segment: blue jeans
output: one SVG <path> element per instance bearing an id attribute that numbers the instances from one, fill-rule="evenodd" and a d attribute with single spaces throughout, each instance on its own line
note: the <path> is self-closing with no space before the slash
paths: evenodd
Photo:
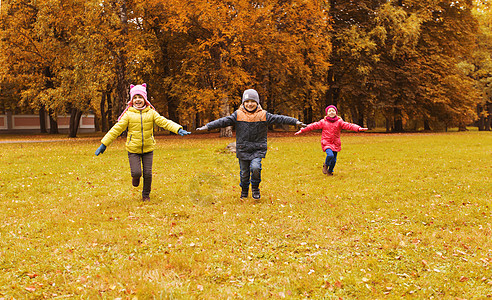
<path id="1" fill-rule="evenodd" d="M 337 156 L 338 152 L 333 151 L 330 149 L 326 149 L 326 151 L 325 151 L 327 155 L 325 161 L 325 165 L 329 166 L 328 167 L 328 172 L 333 172 L 333 170 L 335 166 L 337 160 Z"/>
<path id="2" fill-rule="evenodd" d="M 256 158 L 252 160 L 243 160 L 239 159 L 240 171 L 240 186 L 245 189 L 249 188 L 250 181 L 252 187 L 257 188 L 261 181 L 261 162 L 262 158 Z"/>

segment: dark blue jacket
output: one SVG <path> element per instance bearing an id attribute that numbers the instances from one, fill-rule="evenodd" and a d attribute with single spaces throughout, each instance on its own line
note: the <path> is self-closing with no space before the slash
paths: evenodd
<path id="1" fill-rule="evenodd" d="M 260 105 L 258 105 L 258 109 L 253 113 L 249 112 L 241 105 L 239 109 L 229 116 L 218 119 L 207 124 L 208 129 L 213 129 L 226 127 L 236 125 L 236 156 L 242 160 L 251 160 L 255 158 L 263 158 L 266 156 L 267 148 L 267 140 L 268 124 L 286 124 L 295 125 L 299 121 L 294 118 L 282 115 L 272 114 L 262 109 Z"/>

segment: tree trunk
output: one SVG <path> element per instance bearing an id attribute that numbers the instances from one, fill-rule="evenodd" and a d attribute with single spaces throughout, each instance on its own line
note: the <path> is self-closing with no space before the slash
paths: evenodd
<path id="1" fill-rule="evenodd" d="M 123 112 L 126 103 L 128 99 L 128 91 L 129 85 L 127 84 L 126 73 L 126 67 L 123 66 L 124 63 L 122 58 L 120 57 L 121 58 L 117 59 L 118 63 L 117 72 L 117 80 L 116 103 L 116 110 L 118 115 Z"/>
<path id="2" fill-rule="evenodd" d="M 403 121 L 401 115 L 401 110 L 398 108 L 394 108 L 394 126 L 393 131 L 396 132 L 403 132 Z"/>
<path id="3" fill-rule="evenodd" d="M 355 123 L 356 123 L 359 117 L 359 114 L 357 108 L 355 106 L 351 106 L 350 111 L 350 113 L 352 117 L 352 121 L 350 122 Z M 347 119 L 346 121 L 348 121 Z"/>
<path id="4" fill-rule="evenodd" d="M 111 97 L 111 92 L 107 92 L 106 97 L 108 107 L 106 112 L 107 126 L 106 130 L 104 131 L 107 131 L 115 124 L 113 120 L 113 103 Z"/>
<path id="5" fill-rule="evenodd" d="M 105 107 L 106 97 L 106 92 L 102 92 L 101 97 L 100 105 L 101 119 L 101 130 L 104 132 L 108 131 L 107 130 L 107 124 Z"/>
<path id="6" fill-rule="evenodd" d="M 387 133 L 391 131 L 391 121 L 389 117 L 387 116 L 385 116 L 386 123 L 385 121 L 386 129 L 386 131 Z"/>
<path id="7" fill-rule="evenodd" d="M 303 113 L 303 122 L 307 124 L 309 124 L 313 122 L 313 110 L 311 106 L 304 108 Z"/>
<path id="8" fill-rule="evenodd" d="M 166 94 L 165 94 L 168 110 L 168 119 L 173 121 L 179 123 L 178 106 L 176 99 L 177 98 L 170 97 Z M 172 131 L 171 134 L 174 134 Z"/>
<path id="9" fill-rule="evenodd" d="M 44 70 L 44 75 L 46 78 L 45 85 L 46 89 L 52 89 L 54 88 L 54 84 L 52 79 L 54 76 L 51 71 L 51 69 L 48 65 Z M 53 109 L 49 109 L 49 113 L 50 129 L 49 133 L 52 134 L 57 134 L 59 133 L 58 129 L 58 125 L 56 121 L 53 117 L 54 113 Z"/>
<path id="10" fill-rule="evenodd" d="M 268 111 L 268 112 L 273 114 L 275 113 L 275 109 L 273 101 L 273 98 L 270 86 L 269 84 L 269 87 L 267 91 L 266 108 L 264 107 L 262 107 Z M 269 130 L 274 130 L 274 124 L 269 124 L 268 127 Z"/>
<path id="11" fill-rule="evenodd" d="M 394 132 L 403 132 L 403 122 L 401 118 L 402 117 L 396 116 L 395 117 L 394 128 Z"/>
<path id="12" fill-rule="evenodd" d="M 169 119 L 175 122 L 177 122 L 179 121 L 178 112 L 178 103 L 177 99 L 171 97 L 167 97 L 168 109 L 168 115 Z"/>
<path id="13" fill-rule="evenodd" d="M 485 106 L 488 114 L 486 118 L 485 119 L 484 130 L 487 131 L 491 131 L 492 123 L 492 102 L 487 102 Z"/>
<path id="14" fill-rule="evenodd" d="M 195 115 L 195 120 L 193 126 L 195 126 L 191 129 L 194 129 L 200 126 L 201 125 L 199 125 L 201 121 L 200 115 L 201 114 L 197 112 Z"/>
<path id="15" fill-rule="evenodd" d="M 54 113 L 50 108 L 49 113 L 50 130 L 49 133 L 52 134 L 58 134 L 59 132 L 58 128 L 58 124 L 56 120 L 53 117 Z"/>
<path id="16" fill-rule="evenodd" d="M 375 111 L 373 111 L 368 115 L 367 120 L 367 126 L 369 129 L 373 129 L 376 128 L 376 120 Z"/>
<path id="17" fill-rule="evenodd" d="M 358 124 L 360 126 L 364 127 L 364 119 L 363 115 L 360 115 L 358 120 L 356 124 Z"/>
<path id="18" fill-rule="evenodd" d="M 431 131 L 431 129 L 429 121 L 426 119 L 424 119 L 424 131 Z"/>
<path id="19" fill-rule="evenodd" d="M 71 138 L 76 138 L 77 133 L 79 128 L 80 120 L 83 112 L 76 108 L 72 108 L 71 111 L 70 121 L 69 128 L 69 133 L 68 137 Z"/>
<path id="20" fill-rule="evenodd" d="M 100 132 L 101 130 L 100 119 L 98 115 L 96 113 L 94 116 L 94 124 L 95 130 L 96 132 Z"/>
<path id="21" fill-rule="evenodd" d="M 360 101 L 358 107 L 358 117 L 356 125 L 357 124 L 361 126 L 364 127 L 364 117 L 365 119 L 364 108 Z"/>
<path id="22" fill-rule="evenodd" d="M 327 82 L 329 87 L 326 93 L 325 99 L 324 108 L 331 104 L 337 106 L 339 98 L 339 89 L 338 82 L 341 75 L 337 67 L 342 65 L 340 58 L 336 53 L 337 53 L 340 46 L 340 41 L 335 38 L 335 34 L 333 34 L 333 38 L 331 40 L 332 50 L 332 54 L 330 60 L 332 67 L 329 68 Z M 340 22 L 336 14 L 339 13 L 337 6 L 336 0 L 330 0 L 330 9 L 329 14 L 334 22 L 333 26 L 336 33 L 338 30 L 342 30 L 347 25 Z"/>
<path id="23" fill-rule="evenodd" d="M 47 133 L 46 122 L 46 111 L 44 105 L 41 105 L 41 106 L 39 110 L 39 114 L 40 128 L 40 132 L 43 133 Z"/>
<path id="24" fill-rule="evenodd" d="M 126 48 L 125 41 L 127 40 L 128 32 L 128 21 L 126 0 L 120 0 L 117 2 L 121 5 L 119 7 L 120 27 L 121 25 L 120 34 L 120 42 L 118 45 L 119 54 L 116 57 L 116 76 L 117 80 L 116 87 L 116 103 L 117 111 L 118 115 L 124 110 L 126 103 L 129 99 L 129 87 L 128 80 L 126 74 L 127 53 Z"/>
<path id="25" fill-rule="evenodd" d="M 357 124 L 363 127 L 364 119 L 363 111 L 360 106 L 352 106 L 351 108 L 352 122 Z"/>
<path id="26" fill-rule="evenodd" d="M 485 127 L 485 118 L 482 113 L 483 111 L 482 105 L 481 104 L 477 104 L 477 110 L 478 122 L 477 120 L 478 130 L 480 131 L 484 131 Z"/>
<path id="27" fill-rule="evenodd" d="M 329 105 L 334 105 L 338 107 L 339 95 L 339 89 L 333 86 L 336 84 L 334 81 L 330 84 L 330 86 L 326 93 L 325 104 L 324 108 L 323 106 L 323 111 L 324 113 L 324 109 Z"/>
<path id="28" fill-rule="evenodd" d="M 228 97 L 223 97 L 221 100 L 221 104 L 220 117 L 225 117 L 229 115 L 230 115 L 229 103 L 228 102 Z M 232 131 L 232 126 L 228 126 L 228 127 L 220 129 L 220 133 L 219 137 L 231 137 L 233 136 Z"/>

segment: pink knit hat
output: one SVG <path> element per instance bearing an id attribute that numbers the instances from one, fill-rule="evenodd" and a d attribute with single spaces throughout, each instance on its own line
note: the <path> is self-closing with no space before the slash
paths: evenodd
<path id="1" fill-rule="evenodd" d="M 133 106 L 133 102 L 132 100 L 134 96 L 138 94 L 142 96 L 145 100 L 146 106 L 150 106 L 151 108 L 155 110 L 153 106 L 147 98 L 147 94 L 146 83 L 144 83 L 140 85 L 135 85 L 131 84 L 130 87 L 130 99 L 128 103 L 127 102 L 127 106 L 120 116 L 118 117 L 118 121 L 120 120 L 123 115 L 128 109 L 128 108 Z"/>
<path id="2" fill-rule="evenodd" d="M 334 108 L 337 114 L 338 114 L 338 110 L 336 106 L 334 105 L 330 105 L 326 107 L 325 112 L 327 114 L 329 108 Z"/>
<path id="3" fill-rule="evenodd" d="M 139 94 L 143 96 L 146 102 L 147 102 L 147 96 L 146 83 L 141 84 L 143 85 L 135 85 L 131 84 L 130 87 L 130 102 L 136 94 Z"/>

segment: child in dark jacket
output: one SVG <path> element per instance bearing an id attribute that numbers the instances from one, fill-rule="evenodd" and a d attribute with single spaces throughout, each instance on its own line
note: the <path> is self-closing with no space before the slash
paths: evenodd
<path id="1" fill-rule="evenodd" d="M 308 125 L 294 134 L 296 135 L 313 130 L 322 129 L 321 145 L 323 150 L 327 155 L 322 170 L 323 174 L 329 175 L 333 175 L 333 171 L 336 163 L 338 153 L 341 149 L 341 145 L 340 134 L 342 129 L 354 131 L 365 131 L 369 129 L 355 124 L 343 121 L 343 119 L 337 116 L 338 110 L 334 105 L 331 105 L 326 108 L 326 114 L 325 118 L 317 122 Z"/>
<path id="2" fill-rule="evenodd" d="M 208 130 L 236 125 L 236 155 L 239 161 L 240 169 L 240 185 L 242 189 L 241 198 L 247 198 L 249 193 L 249 186 L 251 182 L 252 194 L 253 199 L 261 199 L 259 185 L 261 181 L 261 160 L 266 156 L 267 148 L 267 133 L 269 124 L 275 124 L 305 125 L 296 119 L 288 116 L 271 114 L 261 108 L 259 96 L 256 90 L 252 89 L 244 90 L 242 98 L 242 104 L 239 109 L 229 116 L 213 121 L 197 129 L 198 130 Z"/>

